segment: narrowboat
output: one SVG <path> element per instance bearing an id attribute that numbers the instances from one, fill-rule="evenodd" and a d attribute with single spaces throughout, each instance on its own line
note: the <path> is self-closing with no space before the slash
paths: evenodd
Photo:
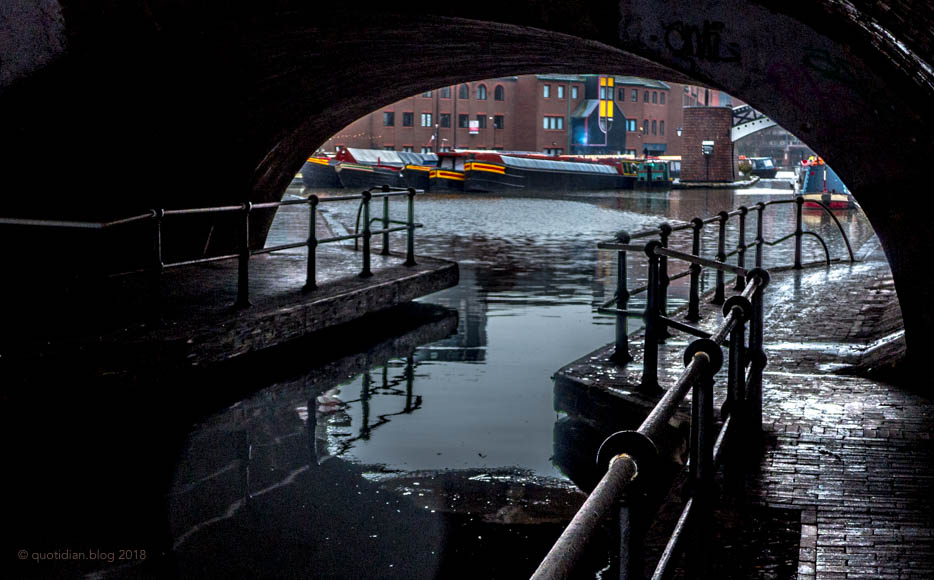
<path id="1" fill-rule="evenodd" d="M 777 169 L 772 158 L 770 157 L 749 157 L 745 159 L 750 163 L 751 168 L 749 173 L 752 175 L 756 175 L 762 178 L 766 178 L 770 179 L 776 177 Z"/>
<path id="2" fill-rule="evenodd" d="M 849 209 L 858 207 L 848 189 L 836 173 L 820 157 L 812 156 L 808 160 L 803 160 L 800 172 L 801 178 L 800 194 L 805 201 L 804 207 L 813 209 L 821 207 L 815 201 L 819 201 L 831 209 Z"/>
<path id="3" fill-rule="evenodd" d="M 524 157 L 494 153 L 471 153 L 471 159 L 464 162 L 464 190 L 475 192 L 492 192 L 519 191 L 528 189 L 540 191 L 556 191 L 616 189 L 620 173 L 612 165 L 557 160 L 549 158 Z"/>
<path id="4" fill-rule="evenodd" d="M 642 188 L 669 188 L 671 185 L 670 168 L 668 162 L 658 159 L 649 159 L 638 162 L 638 169 L 636 185 Z"/>
<path id="5" fill-rule="evenodd" d="M 616 189 L 633 189 L 638 176 L 638 164 L 631 158 L 624 158 L 620 156 L 610 155 L 563 155 L 556 158 L 560 160 L 587 163 L 598 163 L 608 165 L 613 167 L 618 171 Z"/>
<path id="6" fill-rule="evenodd" d="M 428 183 L 428 174 L 431 169 L 425 166 L 437 159 L 433 154 L 419 154 L 408 152 L 351 148 L 342 148 L 335 157 L 338 162 L 336 172 L 343 188 L 365 189 L 387 185 L 391 187 L 414 187 L 426 190 Z"/>
<path id="7" fill-rule="evenodd" d="M 328 188 L 340 188 L 342 186 L 335 169 L 339 162 L 335 159 L 324 156 L 310 156 L 303 165 L 300 171 L 304 187 L 309 189 Z"/>

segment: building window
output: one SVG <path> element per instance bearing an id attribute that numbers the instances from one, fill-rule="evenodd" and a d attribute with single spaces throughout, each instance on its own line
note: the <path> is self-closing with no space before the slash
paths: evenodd
<path id="1" fill-rule="evenodd" d="M 651 129 L 652 135 L 656 135 L 657 133 L 657 121 L 652 119 L 651 124 Z"/>
<path id="2" fill-rule="evenodd" d="M 487 100 L 487 89 L 484 84 L 480 84 L 477 88 L 477 100 Z"/>
<path id="3" fill-rule="evenodd" d="M 557 98 L 560 99 L 564 99 L 565 97 L 565 87 L 562 85 L 558 85 L 557 88 Z"/>
<path id="4" fill-rule="evenodd" d="M 440 98 L 447 99 L 451 98 L 451 88 L 449 87 L 444 87 L 440 89 Z"/>
<path id="5" fill-rule="evenodd" d="M 644 91 L 643 100 L 646 103 L 650 102 L 649 101 L 649 93 L 648 91 Z"/>
<path id="6" fill-rule="evenodd" d="M 451 128 L 451 113 L 442 113 L 439 115 L 440 127 L 445 128 Z"/>
<path id="7" fill-rule="evenodd" d="M 413 152 L 413 147 L 409 145 L 405 146 L 403 146 L 402 151 L 405 152 Z"/>
<path id="8" fill-rule="evenodd" d="M 394 112 L 383 112 L 383 126 L 394 126 Z"/>
<path id="9" fill-rule="evenodd" d="M 503 129 L 504 127 L 504 116 L 502 115 L 495 115 L 494 118 L 493 123 L 493 127 L 496 129 Z"/>
<path id="10" fill-rule="evenodd" d="M 638 100 L 638 90 L 636 89 L 632 89 L 631 94 L 631 101 L 633 102 L 637 102 Z"/>
<path id="11" fill-rule="evenodd" d="M 659 94 L 660 104 L 665 104 L 666 102 L 666 93 L 663 92 Z"/>
<path id="12" fill-rule="evenodd" d="M 421 147 L 421 153 L 431 153 L 433 150 L 431 146 L 425 146 Z"/>
<path id="13" fill-rule="evenodd" d="M 563 154 L 563 149 L 559 148 L 547 148 L 542 151 L 547 155 L 555 156 L 559 156 Z"/>
<path id="14" fill-rule="evenodd" d="M 665 122 L 666 121 L 663 120 L 659 121 L 659 135 L 664 136 L 665 132 Z"/>
<path id="15" fill-rule="evenodd" d="M 648 129 L 649 125 L 648 120 L 643 120 L 642 133 L 645 135 L 649 134 L 648 133 Z"/>
<path id="16" fill-rule="evenodd" d="M 543 119 L 543 128 L 549 130 L 564 130 L 564 117 L 556 116 L 544 116 Z"/>
<path id="17" fill-rule="evenodd" d="M 465 114 L 458 114 L 458 128 L 469 128 L 469 115 Z"/>
<path id="18" fill-rule="evenodd" d="M 403 112 L 402 122 L 402 126 L 409 127 L 413 126 L 414 117 L 414 113 L 410 112 Z"/>
<path id="19" fill-rule="evenodd" d="M 420 119 L 421 127 L 432 127 L 432 113 L 422 113 Z"/>
<path id="20" fill-rule="evenodd" d="M 653 91 L 652 94 L 652 102 L 653 104 L 657 104 L 658 102 L 658 93 L 655 91 Z"/>
<path id="21" fill-rule="evenodd" d="M 459 99 L 469 99 L 469 91 L 470 93 L 469 86 L 466 84 L 459 85 L 458 96 Z"/>
<path id="22" fill-rule="evenodd" d="M 478 114 L 476 115 L 476 119 L 478 122 L 478 127 L 482 129 L 486 127 L 487 123 L 487 119 L 485 114 Z"/>
<path id="23" fill-rule="evenodd" d="M 632 132 L 633 132 L 637 131 L 636 120 L 634 119 L 627 119 L 626 122 L 627 131 Z"/>
<path id="24" fill-rule="evenodd" d="M 571 98 L 573 99 L 577 99 L 578 97 L 578 86 L 572 86 L 571 89 Z"/>
<path id="25" fill-rule="evenodd" d="M 602 101 L 607 99 L 607 94 L 606 87 L 601 85 L 599 93 L 599 97 Z"/>
<path id="26" fill-rule="evenodd" d="M 543 84 L 543 97 L 546 98 L 550 98 L 550 91 L 551 87 L 549 84 L 545 84 L 544 86 Z"/>
<path id="27" fill-rule="evenodd" d="M 497 85 L 494 90 L 494 100 L 499 101 L 504 101 L 504 87 L 501 85 Z"/>
<path id="28" fill-rule="evenodd" d="M 420 96 L 427 98 L 431 98 L 432 94 L 432 90 L 431 92 L 430 90 L 425 92 Z"/>

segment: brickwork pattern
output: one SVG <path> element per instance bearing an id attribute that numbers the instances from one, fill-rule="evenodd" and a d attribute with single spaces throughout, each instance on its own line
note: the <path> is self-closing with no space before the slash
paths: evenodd
<path id="1" fill-rule="evenodd" d="M 732 117 L 732 109 L 728 107 L 686 107 L 683 112 L 682 154 L 681 177 L 682 181 L 709 181 L 730 182 L 735 179 L 733 148 L 731 137 Z M 708 161 L 701 151 L 701 143 L 706 140 L 714 141 L 713 152 Z"/>

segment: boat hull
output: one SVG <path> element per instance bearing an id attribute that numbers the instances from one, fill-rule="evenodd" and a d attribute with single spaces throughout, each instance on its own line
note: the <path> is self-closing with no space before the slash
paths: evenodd
<path id="1" fill-rule="evenodd" d="M 302 180 L 304 187 L 312 189 L 331 188 L 341 188 L 342 186 L 335 169 L 337 162 L 325 159 L 311 158 L 305 162 L 300 172 L 302 176 Z"/>
<path id="2" fill-rule="evenodd" d="M 407 165 L 403 171 L 403 178 L 407 186 L 413 188 L 425 191 L 429 190 L 430 186 L 430 174 L 432 170 L 429 166 Z"/>
<path id="3" fill-rule="evenodd" d="M 391 187 L 408 187 L 401 170 L 397 169 L 341 163 L 335 168 L 342 187 L 350 189 L 368 189 L 387 185 Z"/>
<path id="4" fill-rule="evenodd" d="M 803 209 L 821 209 L 821 206 L 815 202 L 819 201 L 831 209 L 852 209 L 857 206 L 851 195 L 839 193 L 813 193 L 801 195 L 804 201 Z"/>
<path id="5" fill-rule="evenodd" d="M 473 162 L 465 166 L 465 175 L 464 190 L 472 192 L 501 192 L 523 190 L 546 191 L 611 190 L 620 188 L 620 174 L 602 173 L 596 174 L 529 169 L 518 167 L 508 167 L 494 164 Z"/>
<path id="6" fill-rule="evenodd" d="M 439 169 L 441 170 L 432 170 L 429 175 L 429 190 L 433 192 L 440 191 L 464 192 L 465 177 L 463 172 Z"/>

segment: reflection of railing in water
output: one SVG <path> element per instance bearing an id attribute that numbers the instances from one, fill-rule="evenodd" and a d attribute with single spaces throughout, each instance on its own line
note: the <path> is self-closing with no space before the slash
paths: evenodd
<path id="1" fill-rule="evenodd" d="M 368 440 L 373 430 L 385 424 L 390 422 L 390 417 L 412 413 L 421 408 L 422 396 L 413 394 L 415 361 L 414 354 L 406 356 L 405 369 L 401 377 L 390 380 L 388 374 L 388 366 L 384 365 L 381 372 L 382 385 L 378 387 L 373 387 L 373 378 L 369 371 L 363 373 L 361 380 L 361 396 L 357 399 L 345 401 L 339 410 L 343 411 L 344 406 L 354 403 L 360 403 L 361 407 L 362 422 L 358 435 L 340 439 L 337 451 L 333 454 L 327 451 L 328 444 L 326 431 L 317 432 L 317 425 L 319 421 L 325 420 L 328 414 L 315 412 L 316 432 L 316 444 L 314 448 L 318 461 L 322 461 L 322 455 L 327 456 L 341 455 L 351 448 L 354 442 L 361 440 Z M 379 391 L 383 394 L 405 396 L 405 402 L 403 407 L 400 411 L 377 415 L 377 422 L 370 424 L 370 401 L 375 391 Z M 316 409 L 316 402 L 313 398 L 309 403 L 309 417 L 311 417 L 311 409 Z M 397 388 L 404 380 L 405 384 L 404 391 Z"/>
<path id="2" fill-rule="evenodd" d="M 641 540 L 646 519 L 639 482 L 649 478 L 658 459 L 657 440 L 662 427 L 667 424 L 688 392 L 692 390 L 692 406 L 690 457 L 691 499 L 687 503 L 652 578 L 665 577 L 675 556 L 688 518 L 706 522 L 712 512 L 713 474 L 727 436 L 736 442 L 738 434 L 748 446 L 761 437 L 762 396 L 762 373 L 766 361 L 763 346 L 763 291 L 769 280 L 768 272 L 759 268 L 748 270 L 665 248 L 659 240 L 640 246 L 623 243 L 605 243 L 602 247 L 624 251 L 644 251 L 648 257 L 649 293 L 646 306 L 645 355 L 641 388 L 649 393 L 661 391 L 657 378 L 657 349 L 664 329 L 659 284 L 662 259 L 672 258 L 731 272 L 748 279 L 741 292 L 727 299 L 723 306 L 724 319 L 713 333 L 668 320 L 668 326 L 701 337 L 690 344 L 684 353 L 686 368 L 674 385 L 667 390 L 637 430 L 617 432 L 605 440 L 598 451 L 597 465 L 608 468 L 606 473 L 532 576 L 537 579 L 564 578 L 570 574 L 602 519 L 618 506 L 620 533 L 619 565 L 621 578 L 642 577 Z M 714 442 L 713 392 L 714 376 L 723 364 L 722 345 L 729 341 L 726 403 L 722 409 L 723 425 Z M 693 559 L 700 577 L 705 577 L 708 537 L 699 526 L 693 526 Z M 747 320 L 750 324 L 749 341 L 745 343 Z"/>
<path id="3" fill-rule="evenodd" d="M 422 225 L 414 222 L 414 197 L 420 190 L 383 187 L 364 191 L 357 195 L 345 195 L 320 198 L 314 195 L 304 199 L 257 203 L 248 202 L 238 205 L 168 210 L 155 209 L 143 214 L 106 222 L 88 222 L 10 218 L 0 218 L 0 225 L 73 229 L 103 230 L 132 223 L 153 220 L 153 240 L 151 266 L 108 275 L 115 277 L 149 272 L 152 276 L 157 313 L 162 273 L 167 269 L 237 259 L 238 263 L 237 307 L 247 307 L 251 305 L 249 298 L 249 261 L 251 256 L 304 247 L 308 249 L 305 290 L 309 291 L 317 289 L 315 249 L 319 244 L 353 240 L 363 239 L 363 249 L 361 277 L 371 277 L 370 259 L 370 240 L 373 234 L 383 234 L 383 255 L 389 255 L 389 234 L 398 231 L 408 231 L 405 266 L 415 265 L 414 252 L 414 230 Z M 234 213 L 242 213 L 241 246 L 239 253 L 167 263 L 163 261 L 162 225 L 165 218 L 174 216 Z M 254 250 L 250 248 L 250 216 L 254 210 L 271 209 L 290 205 L 309 205 L 309 235 L 305 241 L 279 245 Z M 360 209 L 367 217 L 363 232 L 320 239 L 316 235 L 316 214 L 318 203 L 361 199 Z M 388 220 L 389 197 L 408 196 L 408 220 L 404 222 Z M 370 201 L 372 197 L 382 197 L 384 201 L 383 229 L 374 231 L 370 229 L 369 211 Z M 403 224 L 390 228 L 389 223 Z"/>

